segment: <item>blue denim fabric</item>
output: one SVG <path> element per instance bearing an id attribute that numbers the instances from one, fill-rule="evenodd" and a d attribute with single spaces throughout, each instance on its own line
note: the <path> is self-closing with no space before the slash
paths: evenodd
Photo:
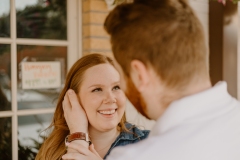
<path id="1" fill-rule="evenodd" d="M 129 123 L 127 123 L 125 124 L 126 128 L 130 131 L 128 132 L 121 132 L 119 136 L 117 137 L 115 141 L 111 146 L 107 153 L 104 157 L 104 160 L 105 160 L 112 150 L 114 148 L 118 146 L 124 146 L 129 144 L 136 143 L 148 137 L 150 131 L 148 130 L 141 130 L 135 126 Z"/>

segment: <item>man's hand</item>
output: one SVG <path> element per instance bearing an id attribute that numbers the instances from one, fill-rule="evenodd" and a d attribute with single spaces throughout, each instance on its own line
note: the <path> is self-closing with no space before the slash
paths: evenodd
<path id="1" fill-rule="evenodd" d="M 82 132 L 87 133 L 88 131 L 88 120 L 86 114 L 84 110 L 81 106 L 78 100 L 78 98 L 75 92 L 71 89 L 69 89 L 65 95 L 64 99 L 62 103 L 64 114 L 64 116 L 65 118 L 70 131 L 70 133 L 78 132 Z"/>
<path id="2" fill-rule="evenodd" d="M 89 148 L 89 149 L 85 147 L 80 144 L 72 143 L 70 143 L 68 147 L 69 149 L 77 151 L 79 153 L 74 152 L 73 154 L 73 152 L 69 152 L 62 156 L 62 158 L 63 160 L 67 160 L 71 159 L 72 160 L 103 160 L 99 155 L 94 148 L 94 146 L 92 143 Z"/>

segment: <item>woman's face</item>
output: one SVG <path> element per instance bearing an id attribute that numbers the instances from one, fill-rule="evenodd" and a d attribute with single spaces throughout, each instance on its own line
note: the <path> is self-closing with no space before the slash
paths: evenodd
<path id="1" fill-rule="evenodd" d="M 112 129 L 116 128 L 122 117 L 125 109 L 126 98 L 123 92 L 119 87 L 120 83 L 120 77 L 117 71 L 112 65 L 108 64 L 100 64 L 87 69 L 84 75 L 82 84 L 81 85 L 79 93 L 78 93 L 82 106 L 85 110 L 90 124 L 89 129 L 93 128 L 99 131 L 108 131 Z"/>

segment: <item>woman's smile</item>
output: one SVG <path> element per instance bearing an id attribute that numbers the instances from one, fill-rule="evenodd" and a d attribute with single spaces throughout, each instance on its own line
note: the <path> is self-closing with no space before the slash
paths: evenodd
<path id="1" fill-rule="evenodd" d="M 111 110 L 108 109 L 106 110 L 99 110 L 98 112 L 102 117 L 107 118 L 114 118 L 116 114 L 117 110 L 118 109 L 109 109 Z"/>
<path id="2" fill-rule="evenodd" d="M 115 113 L 117 109 L 110 109 L 106 110 L 101 110 L 97 111 L 101 114 L 106 115 L 111 115 Z"/>

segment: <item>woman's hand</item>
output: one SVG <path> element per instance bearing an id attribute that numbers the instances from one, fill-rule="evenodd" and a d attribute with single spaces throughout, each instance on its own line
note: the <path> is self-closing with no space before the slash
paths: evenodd
<path id="1" fill-rule="evenodd" d="M 71 134 L 77 132 L 82 132 L 87 133 L 88 131 L 88 120 L 86 114 L 84 110 L 79 103 L 78 98 L 76 94 L 73 90 L 69 89 L 65 95 L 62 103 L 64 114 L 64 116 Z M 81 145 L 87 149 L 88 149 L 88 143 L 82 140 L 76 140 L 71 143 L 74 143 L 80 145 Z M 68 154 L 74 154 L 78 153 L 78 151 L 70 148 L 67 150 Z"/>
<path id="2" fill-rule="evenodd" d="M 99 155 L 94 148 L 93 144 L 90 145 L 89 149 L 79 144 L 74 143 L 70 143 L 68 147 L 69 149 L 77 151 L 79 153 L 74 152 L 73 154 L 73 152 L 69 152 L 62 156 L 62 159 L 65 160 L 70 160 L 68 159 L 75 160 L 103 160 Z"/>
<path id="3" fill-rule="evenodd" d="M 88 131 L 88 120 L 86 114 L 84 110 L 81 106 L 78 100 L 78 98 L 75 92 L 71 89 L 69 89 L 65 95 L 64 99 L 62 103 L 64 114 L 64 116 L 65 118 L 71 134 L 75 132 L 82 132 L 87 133 Z"/>

